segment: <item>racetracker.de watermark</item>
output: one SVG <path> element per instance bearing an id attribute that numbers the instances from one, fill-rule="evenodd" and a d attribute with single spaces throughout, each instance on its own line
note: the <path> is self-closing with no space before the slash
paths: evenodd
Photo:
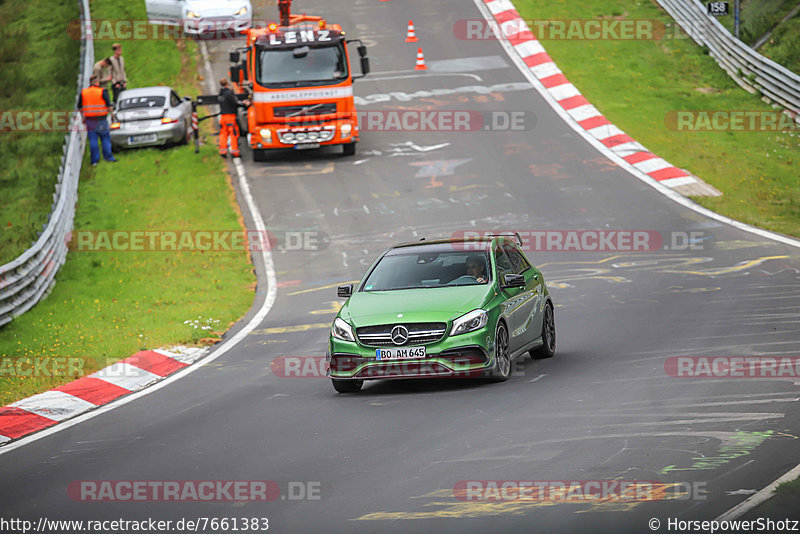
<path id="1" fill-rule="evenodd" d="M 667 113 L 665 117 L 665 126 L 671 131 L 692 132 L 736 131 L 749 132 L 795 132 L 800 131 L 800 115 L 789 111 L 773 110 L 768 111 L 748 110 L 674 110 Z"/>
<path id="2" fill-rule="evenodd" d="M 330 243 L 330 238 L 325 232 L 314 230 L 278 230 L 256 231 L 192 230 L 78 230 L 69 235 L 68 246 L 70 251 L 85 252 L 157 252 L 258 251 L 271 250 L 282 251 L 318 251 L 326 249 Z"/>
<path id="3" fill-rule="evenodd" d="M 296 481 L 280 482 L 269 480 L 116 480 L 110 481 L 96 480 L 72 481 L 67 488 L 67 496 L 74 501 L 85 502 L 270 502 L 278 499 L 299 501 L 306 500 L 321 500 L 321 481 Z"/>
<path id="4" fill-rule="evenodd" d="M 84 358 L 60 357 L 39 357 L 35 358 L 27 357 L 17 357 L 15 358 L 5 357 L 0 360 L 0 376 L 31 377 L 75 377 L 83 375 L 85 362 Z"/>
<path id="5" fill-rule="evenodd" d="M 521 41 L 535 39 L 543 41 L 554 40 L 581 40 L 609 41 L 628 40 L 653 40 L 685 38 L 687 34 L 677 25 L 649 19 L 621 19 L 613 18 L 591 19 L 528 19 L 515 18 L 502 22 L 479 19 L 458 19 L 453 26 L 453 35 L 460 40 L 498 40 Z"/>
<path id="6" fill-rule="evenodd" d="M 248 28 L 265 28 L 274 21 L 253 19 L 252 22 L 239 18 L 215 18 L 206 20 L 190 19 L 95 19 L 90 21 L 72 20 L 67 24 L 66 31 L 70 38 L 77 40 L 87 40 L 91 34 L 94 41 L 109 41 L 113 42 L 179 40 L 188 38 L 206 40 L 240 40 L 244 38 L 242 31 Z"/>
<path id="7" fill-rule="evenodd" d="M 78 111 L 72 110 L 0 110 L 0 132 L 67 132 L 72 130 L 81 131 L 86 129 Z"/>
<path id="8" fill-rule="evenodd" d="M 667 483 L 656 481 L 612 480 L 463 480 L 456 483 L 453 488 L 454 498 L 464 501 L 482 501 L 497 502 L 508 501 L 594 503 L 599 502 L 637 502 L 671 500 L 706 500 L 706 482 L 679 482 Z"/>
<path id="9" fill-rule="evenodd" d="M 424 110 L 391 109 L 385 110 L 356 111 L 360 130 L 365 131 L 426 132 L 475 132 L 479 131 L 496 132 L 516 132 L 533 130 L 538 122 L 536 116 L 532 111 L 522 110 L 498 110 L 490 111 L 468 110 Z"/>
<path id="10" fill-rule="evenodd" d="M 795 379 L 800 378 L 800 356 L 740 356 L 674 356 L 666 359 L 664 365 L 665 372 L 669 376 L 679 378 L 789 378 Z"/>
<path id="11" fill-rule="evenodd" d="M 455 240 L 453 247 L 458 250 L 477 250 L 481 248 L 480 242 L 481 238 L 502 235 L 514 239 L 518 234 L 522 241 L 521 249 L 527 252 L 652 252 L 665 250 L 680 251 L 693 250 L 704 250 L 708 236 L 703 231 L 685 231 L 661 232 L 650 230 L 609 229 L 605 230 L 541 230 L 520 229 L 516 230 L 467 230 L 454 232 L 450 237 Z"/>
<path id="12" fill-rule="evenodd" d="M 279 356 L 270 361 L 270 370 L 275 376 L 283 378 L 326 378 L 331 365 L 326 356 L 297 355 L 299 356 Z M 454 371 L 450 374 L 443 374 L 443 368 L 433 360 L 438 356 L 433 354 L 427 356 L 428 360 L 421 365 L 419 361 L 407 361 L 388 360 L 381 364 L 382 374 L 394 376 L 413 375 L 419 377 L 444 378 L 479 378 L 483 376 L 483 369 L 459 371 Z M 342 372 L 351 372 L 363 364 L 377 362 L 376 358 L 337 355 L 333 359 L 335 370 Z M 523 359 L 515 359 L 511 365 L 509 377 L 542 376 L 528 367 Z M 447 358 L 447 363 L 458 365 L 469 365 L 474 364 L 475 360 L 467 358 Z"/>

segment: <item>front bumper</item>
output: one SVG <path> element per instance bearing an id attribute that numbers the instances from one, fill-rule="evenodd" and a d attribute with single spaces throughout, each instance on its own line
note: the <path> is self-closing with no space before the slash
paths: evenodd
<path id="1" fill-rule="evenodd" d="M 159 121 L 150 121 L 149 125 L 137 124 L 145 121 L 136 121 L 129 123 L 122 123 L 120 128 L 110 131 L 112 145 L 118 148 L 134 148 L 152 146 L 162 146 L 167 144 L 180 142 L 186 135 L 185 125 L 180 121 L 173 123 L 163 124 Z"/>
<path id="2" fill-rule="evenodd" d="M 358 142 L 358 127 L 354 120 L 336 120 L 314 125 L 302 126 L 291 126 L 284 124 L 276 124 L 258 125 L 249 137 L 251 149 L 292 149 L 301 150 L 330 145 L 348 144 Z M 349 125 L 350 129 L 349 134 L 345 135 L 342 129 L 343 125 Z M 262 135 L 266 129 L 270 133 L 266 136 Z"/>
<path id="3" fill-rule="evenodd" d="M 357 379 L 416 378 L 431 377 L 467 378 L 483 376 L 494 367 L 493 350 L 493 339 L 488 328 L 484 328 L 475 332 L 451 337 L 447 336 L 437 342 L 425 345 L 427 356 L 421 359 L 379 361 L 376 357 L 376 347 L 365 346 L 357 342 L 348 342 L 331 337 L 327 357 L 330 377 L 340 379 Z"/>

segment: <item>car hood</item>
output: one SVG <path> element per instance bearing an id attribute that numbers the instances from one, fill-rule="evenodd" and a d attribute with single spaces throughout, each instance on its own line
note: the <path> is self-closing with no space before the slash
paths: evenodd
<path id="1" fill-rule="evenodd" d="M 248 15 L 251 11 L 251 6 L 249 0 L 191 0 L 185 3 L 187 10 L 193 11 L 202 17 L 225 16 L 233 15 L 235 11 L 244 6 L 248 7 Z"/>
<path id="2" fill-rule="evenodd" d="M 356 327 L 380 324 L 389 324 L 401 322 L 442 322 L 449 321 L 477 308 L 482 308 L 494 294 L 493 287 L 489 284 L 456 287 L 424 288 L 387 291 L 361 291 L 353 294 L 340 312 L 340 316 Z"/>

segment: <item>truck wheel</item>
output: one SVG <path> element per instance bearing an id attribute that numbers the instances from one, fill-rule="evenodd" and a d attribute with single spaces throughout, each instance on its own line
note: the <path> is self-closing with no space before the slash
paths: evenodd
<path id="1" fill-rule="evenodd" d="M 344 144 L 343 147 L 343 155 L 346 156 L 354 156 L 356 153 L 356 142 L 351 142 L 353 143 Z"/>

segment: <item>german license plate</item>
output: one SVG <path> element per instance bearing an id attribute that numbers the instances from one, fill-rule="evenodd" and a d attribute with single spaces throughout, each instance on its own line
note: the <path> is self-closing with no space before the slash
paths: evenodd
<path id="1" fill-rule="evenodd" d="M 315 149 L 320 147 L 320 143 L 299 143 L 295 145 L 295 149 L 298 150 Z"/>
<path id="2" fill-rule="evenodd" d="M 128 139 L 128 143 L 129 145 L 153 142 L 157 140 L 157 134 L 153 133 L 151 134 L 144 134 L 129 136 Z"/>
<path id="3" fill-rule="evenodd" d="M 423 345 L 416 347 L 406 347 L 388 348 L 376 349 L 376 359 L 379 361 L 396 360 L 417 359 L 426 358 L 426 349 Z"/>

